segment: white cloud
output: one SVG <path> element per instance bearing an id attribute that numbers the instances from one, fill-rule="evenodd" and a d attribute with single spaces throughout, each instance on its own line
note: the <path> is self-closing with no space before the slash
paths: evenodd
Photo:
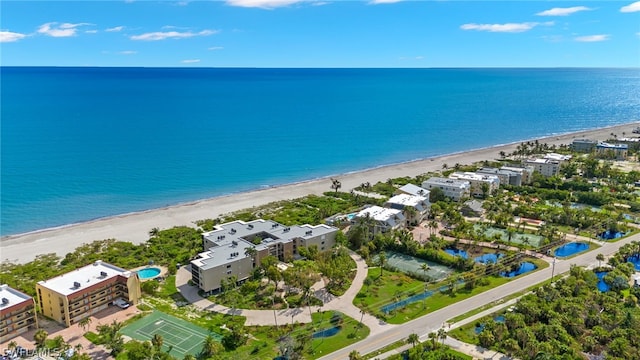
<path id="1" fill-rule="evenodd" d="M 7 31 L 0 31 L 0 43 L 11 42 L 15 42 L 20 40 L 27 36 L 27 35 L 24 34 Z"/>
<path id="2" fill-rule="evenodd" d="M 93 34 L 98 33 L 98 30 L 88 30 L 84 32 L 88 34 Z"/>
<path id="3" fill-rule="evenodd" d="M 75 24 L 71 23 L 63 23 L 57 26 L 58 22 L 51 22 L 41 25 L 38 29 L 38 33 L 53 37 L 68 37 L 75 36 L 77 32 L 77 27 L 90 25 L 92 24 L 86 23 L 79 23 Z"/>
<path id="4" fill-rule="evenodd" d="M 640 1 L 636 1 L 636 2 L 630 4 L 622 7 L 621 9 L 620 7 L 620 12 L 627 13 L 636 12 L 640 12 Z"/>
<path id="5" fill-rule="evenodd" d="M 227 0 L 226 3 L 228 5 L 242 7 L 254 7 L 266 9 L 271 9 L 279 7 L 283 7 L 291 5 L 305 1 L 303 0 Z"/>
<path id="6" fill-rule="evenodd" d="M 537 13 L 536 15 L 541 16 L 566 16 L 582 11 L 588 11 L 593 10 L 593 9 L 583 6 L 574 6 L 576 7 L 560 8 L 554 8 Z"/>
<path id="7" fill-rule="evenodd" d="M 153 32 L 136 35 L 130 37 L 131 40 L 151 41 L 155 41 L 169 39 L 178 39 L 189 38 L 199 36 L 206 36 L 214 34 L 218 32 L 213 30 L 204 30 L 196 33 L 190 31 L 182 32 L 175 31 L 159 32 Z"/>
<path id="8" fill-rule="evenodd" d="M 104 31 L 111 32 L 119 32 L 121 31 L 126 27 L 122 26 L 117 26 L 112 28 L 108 28 Z"/>
<path id="9" fill-rule="evenodd" d="M 575 37 L 574 40 L 580 42 L 599 42 L 609 40 L 610 36 L 611 35 L 605 34 L 597 34 L 599 35 L 595 35 L 583 36 Z"/>
<path id="10" fill-rule="evenodd" d="M 214 47 L 210 47 L 207 49 L 212 51 L 216 50 L 221 50 L 225 48 L 221 46 L 212 46 Z"/>
<path id="11" fill-rule="evenodd" d="M 186 64 L 193 63 L 199 63 L 200 61 L 200 59 L 185 59 L 187 60 L 182 60 L 181 62 Z"/>
<path id="12" fill-rule="evenodd" d="M 124 50 L 126 51 L 121 51 L 117 54 L 126 55 L 130 55 L 137 54 L 137 51 L 131 50 Z"/>
<path id="13" fill-rule="evenodd" d="M 404 0 L 371 0 L 370 3 L 371 4 L 386 4 L 395 3 L 403 1 Z"/>
<path id="14" fill-rule="evenodd" d="M 473 30 L 477 31 L 498 32 L 516 33 L 523 32 L 530 30 L 539 25 L 550 26 L 554 24 L 553 22 L 537 23 L 539 22 L 527 22 L 523 23 L 516 23 L 494 24 L 476 24 L 474 23 L 464 24 L 459 27 L 463 30 Z"/>

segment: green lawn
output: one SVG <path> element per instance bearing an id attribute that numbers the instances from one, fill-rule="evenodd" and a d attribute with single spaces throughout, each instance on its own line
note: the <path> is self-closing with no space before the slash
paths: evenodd
<path id="1" fill-rule="evenodd" d="M 401 324 L 481 293 L 509 282 L 511 279 L 499 276 L 485 276 L 485 283 L 481 284 L 470 290 L 461 285 L 456 285 L 456 290 L 453 294 L 448 291 L 446 281 L 428 287 L 434 294 L 425 299 L 414 302 L 386 314 L 382 313 L 382 307 L 392 303 L 423 292 L 425 288 L 425 283 L 411 278 L 403 273 L 384 270 L 381 278 L 379 269 L 370 269 L 368 275 L 373 283 L 368 288 L 364 286 L 353 302 L 358 307 L 391 324 Z M 538 270 L 548 267 L 548 263 L 543 260 L 527 258 L 526 261 L 536 264 Z"/>
<path id="2" fill-rule="evenodd" d="M 369 335 L 370 329 L 365 326 L 360 324 L 359 321 L 342 314 L 343 321 L 340 330 L 337 334 L 330 337 L 313 339 L 311 342 L 311 348 L 312 352 L 309 357 L 315 359 L 323 356 L 343 348 L 364 339 Z M 332 312 L 312 313 L 313 325 L 309 324 L 307 328 L 316 329 L 311 331 L 311 333 L 330 328 L 335 326 L 331 321 Z"/>

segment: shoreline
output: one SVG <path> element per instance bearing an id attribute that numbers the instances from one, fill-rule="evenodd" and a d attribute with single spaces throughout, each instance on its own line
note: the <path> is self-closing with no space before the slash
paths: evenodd
<path id="1" fill-rule="evenodd" d="M 569 144 L 573 138 L 588 137 L 602 141 L 609 137 L 611 132 L 618 134 L 625 132 L 632 135 L 631 130 L 640 125 L 640 120 L 628 123 L 587 130 L 563 133 L 452 153 L 380 166 L 317 178 L 229 194 L 152 209 L 109 216 L 82 222 L 69 224 L 0 237 L 0 260 L 20 263 L 31 261 L 36 255 L 54 252 L 63 257 L 80 245 L 96 240 L 111 239 L 140 243 L 148 240 L 148 232 L 153 228 L 165 229 L 183 225 L 193 227 L 196 220 L 215 218 L 223 214 L 266 204 L 271 202 L 298 198 L 303 196 L 331 191 L 329 178 L 337 178 L 342 182 L 342 191 L 347 191 L 365 182 L 373 183 L 403 176 L 413 177 L 432 171 L 439 171 L 445 163 L 452 165 L 456 163 L 467 164 L 479 161 L 497 159 L 499 151 L 512 152 L 519 143 L 536 140 L 550 144 Z"/>

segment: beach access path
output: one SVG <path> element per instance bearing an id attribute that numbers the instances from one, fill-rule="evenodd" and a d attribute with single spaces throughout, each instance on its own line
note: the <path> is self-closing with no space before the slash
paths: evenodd
<path id="1" fill-rule="evenodd" d="M 398 326 L 386 323 L 367 313 L 364 313 L 352 303 L 354 298 L 360 290 L 368 273 L 368 267 L 364 259 L 355 253 L 351 252 L 350 256 L 356 263 L 356 274 L 349 288 L 342 296 L 334 296 L 328 293 L 323 286 L 318 283 L 314 284 L 315 296 L 324 301 L 323 307 L 316 306 L 276 310 L 260 310 L 234 309 L 214 303 L 207 299 L 201 297 L 198 293 L 198 287 L 187 284 L 192 277 L 188 267 L 183 267 L 176 273 L 176 287 L 185 299 L 201 310 L 246 317 L 245 326 L 271 326 L 292 323 L 311 323 L 311 314 L 320 311 L 339 311 L 359 321 L 361 318 L 363 323 L 370 328 L 370 334 L 382 333 L 387 328 Z"/>
<path id="2" fill-rule="evenodd" d="M 140 212 L 120 215 L 72 225 L 16 235 L 4 236 L 0 239 L 0 259 L 4 262 L 24 263 L 33 260 L 38 254 L 55 253 L 62 257 L 82 244 L 97 240 L 114 239 L 138 244 L 147 241 L 152 228 L 166 229 L 176 226 L 188 226 L 195 227 L 194 221 L 210 218 L 215 218 L 223 214 L 267 204 L 271 202 L 294 199 L 313 194 L 319 195 L 327 191 L 331 191 L 331 177 L 338 179 L 341 183 L 343 191 L 347 191 L 367 182 L 373 184 L 393 178 L 409 176 L 413 177 L 429 172 L 442 170 L 443 165 L 466 164 L 499 158 L 500 150 L 510 154 L 519 143 L 497 146 L 376 168 L 303 182 L 225 196 L 184 204 Z M 574 138 L 589 138 L 595 140 L 605 140 L 611 137 L 611 133 L 621 136 L 623 131 L 630 134 L 640 123 L 635 122 L 627 124 L 542 138 L 537 140 L 551 145 L 570 144 Z"/>

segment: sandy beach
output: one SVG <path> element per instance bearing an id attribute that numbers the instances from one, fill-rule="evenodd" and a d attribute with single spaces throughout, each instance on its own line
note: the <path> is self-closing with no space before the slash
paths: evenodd
<path id="1" fill-rule="evenodd" d="M 331 181 L 327 178 L 241 193 L 163 208 L 99 219 L 93 221 L 17 235 L 5 236 L 1 238 L 0 257 L 1 261 L 24 262 L 32 260 L 37 254 L 54 253 L 63 256 L 81 244 L 93 241 L 112 238 L 135 243 L 147 241 L 149 230 L 155 227 L 162 229 L 183 225 L 195 227 L 193 222 L 200 219 L 213 218 L 223 214 L 264 204 L 275 201 L 298 198 L 310 194 L 320 194 L 330 190 Z M 453 165 L 457 163 L 468 164 L 478 161 L 497 159 L 499 151 L 512 152 L 519 143 L 514 143 L 428 159 L 387 166 L 364 171 L 335 176 L 342 184 L 342 191 L 347 191 L 365 182 L 373 183 L 403 176 L 415 176 L 431 171 L 441 170 L 443 164 Z M 635 122 L 622 125 L 543 138 L 537 140 L 551 144 L 570 144 L 573 138 L 589 138 L 595 140 L 606 140 L 612 132 L 621 138 L 624 131 L 627 137 L 631 137 L 633 131 L 640 123 Z"/>

